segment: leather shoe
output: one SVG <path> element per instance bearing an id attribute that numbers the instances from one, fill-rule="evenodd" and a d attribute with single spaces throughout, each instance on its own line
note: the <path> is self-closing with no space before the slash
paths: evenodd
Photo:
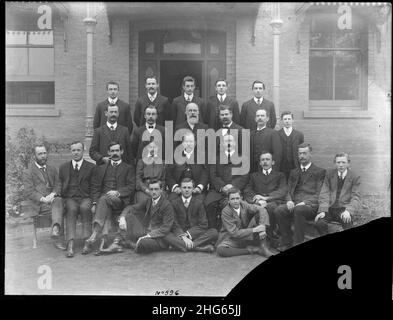
<path id="1" fill-rule="evenodd" d="M 56 248 L 63 251 L 67 250 L 66 246 L 61 242 L 54 242 L 54 244 L 55 248 Z"/>
<path id="2" fill-rule="evenodd" d="M 214 246 L 210 244 L 205 246 L 199 247 L 195 247 L 194 250 L 198 252 L 202 252 L 213 253 L 214 251 Z"/>
<path id="3" fill-rule="evenodd" d="M 87 241 L 89 240 L 88 239 L 84 241 L 86 242 L 85 243 L 81 253 L 82 255 L 86 255 L 92 251 L 91 247 L 91 243 Z"/>
<path id="4" fill-rule="evenodd" d="M 73 240 L 70 240 L 68 243 L 66 255 L 67 258 L 71 258 L 74 257 L 73 244 Z"/>
<path id="5" fill-rule="evenodd" d="M 60 229 L 58 225 L 54 225 L 51 232 L 51 238 L 58 238 L 60 235 Z"/>
<path id="6" fill-rule="evenodd" d="M 123 250 L 122 246 L 117 243 L 113 242 L 109 247 L 105 249 L 103 248 L 99 250 L 101 254 L 102 254 L 120 253 L 124 251 Z"/>
<path id="7" fill-rule="evenodd" d="M 272 256 L 276 254 L 271 251 L 270 250 L 267 245 L 266 240 L 262 240 L 264 241 L 261 241 L 261 245 L 260 246 L 259 251 L 258 253 L 263 256 L 267 258 L 271 257 Z"/>

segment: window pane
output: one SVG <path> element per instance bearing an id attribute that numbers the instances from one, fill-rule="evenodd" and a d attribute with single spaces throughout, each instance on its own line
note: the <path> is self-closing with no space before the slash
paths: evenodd
<path id="1" fill-rule="evenodd" d="M 327 48 L 333 47 L 333 34 L 331 33 L 311 33 L 310 36 L 310 47 Z"/>
<path id="2" fill-rule="evenodd" d="M 26 45 L 27 43 L 27 32 L 23 31 L 8 31 L 7 29 L 6 38 L 6 45 Z"/>
<path id="3" fill-rule="evenodd" d="M 55 100 L 54 97 L 55 97 L 54 88 L 55 90 L 54 82 L 15 82 L 6 82 L 6 104 L 54 104 Z"/>
<path id="4" fill-rule="evenodd" d="M 6 75 L 27 75 L 28 73 L 27 68 L 28 70 L 27 57 L 27 48 L 6 48 Z"/>
<path id="5" fill-rule="evenodd" d="M 28 38 L 29 44 L 34 45 L 53 45 L 53 32 L 51 31 L 31 31 L 33 32 L 29 32 L 29 36 Z"/>
<path id="6" fill-rule="evenodd" d="M 29 48 L 29 75 L 54 75 L 54 48 Z"/>
<path id="7" fill-rule="evenodd" d="M 336 32 L 335 37 L 335 42 L 334 46 L 338 48 L 352 48 L 356 47 L 356 48 L 360 47 L 360 35 L 359 33 L 351 32 L 347 32 L 344 30 Z"/>
<path id="8" fill-rule="evenodd" d="M 147 41 L 149 42 L 145 42 L 145 53 L 148 54 L 154 54 L 154 42 L 152 41 Z"/>
<path id="9" fill-rule="evenodd" d="M 310 66 L 309 89 L 309 96 L 311 100 L 329 100 L 333 99 L 333 52 L 310 51 Z"/>
<path id="10" fill-rule="evenodd" d="M 167 31 L 164 35 L 164 41 L 163 48 L 164 54 L 198 54 L 198 55 L 202 53 L 202 34 L 197 31 L 188 31 L 176 30 Z"/>
<path id="11" fill-rule="evenodd" d="M 337 51 L 335 59 L 335 100 L 359 100 L 360 68 L 360 52 Z"/>

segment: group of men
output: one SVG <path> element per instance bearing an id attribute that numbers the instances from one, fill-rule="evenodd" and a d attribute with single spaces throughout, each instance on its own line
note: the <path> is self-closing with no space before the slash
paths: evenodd
<path id="1" fill-rule="evenodd" d="M 327 234 L 329 221 L 339 221 L 345 229 L 352 226 L 354 214 L 360 209 L 360 178 L 349 167 L 350 159 L 347 153 L 338 153 L 334 158 L 335 168 L 327 171 L 312 163 L 312 146 L 304 141 L 303 133 L 292 128 L 294 115 L 288 111 L 281 113 L 282 129 L 275 131 L 276 117 L 273 103 L 263 97 L 265 86 L 260 80 L 252 83 L 254 97 L 243 104 L 240 113 L 237 101 L 227 96 L 228 82 L 222 78 L 215 82 L 216 94 L 205 103 L 194 94 L 195 80 L 188 75 L 182 82 L 183 94 L 171 102 L 158 92 L 158 79 L 153 76 L 146 78 L 146 94 L 137 100 L 134 113 L 135 128 L 129 105 L 118 98 L 119 85 L 113 81 L 107 84 L 108 98 L 97 105 L 94 121 L 94 133 L 89 152 L 96 165 L 84 159 L 84 143 L 77 140 L 70 145 L 72 160 L 61 165 L 59 170 L 47 164 L 47 151 L 44 145 L 34 146 L 34 160 L 24 174 L 26 197 L 30 199 L 36 214 L 52 213 L 52 235 L 58 248 L 65 250 L 67 257 L 73 257 L 77 215 L 81 215 L 84 243 L 82 254 L 93 252 L 94 244 L 98 244 L 94 254 L 99 255 L 121 252 L 128 247 L 139 253 L 146 253 L 165 249 L 183 251 L 217 252 L 221 257 L 258 253 L 267 257 L 304 241 L 307 220 L 313 220 L 320 234 Z M 203 133 L 213 129 L 218 144 L 213 149 L 215 161 L 211 163 L 204 155 L 205 150 L 210 154 L 212 148 Z M 110 245 L 108 235 L 114 226 L 116 230 L 114 240 Z M 176 140 L 176 132 L 180 132 L 181 141 L 172 145 L 164 142 Z M 66 221 L 65 236 L 66 243 L 61 242 L 64 216 Z M 166 128 L 167 121 L 174 123 L 175 135 Z M 176 156 L 168 159 L 168 144 Z M 243 129 L 250 129 L 250 139 L 241 139 L 248 131 Z M 239 169 L 248 161 L 246 173 Z"/>

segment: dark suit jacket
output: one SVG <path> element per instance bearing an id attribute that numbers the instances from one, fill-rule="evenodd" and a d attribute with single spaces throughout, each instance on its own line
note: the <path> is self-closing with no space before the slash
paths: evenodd
<path id="1" fill-rule="evenodd" d="M 223 102 L 220 102 L 216 94 L 215 96 L 211 96 L 208 100 L 206 108 L 206 117 L 204 122 L 207 123 L 209 128 L 213 128 L 214 130 L 218 130 L 221 126 L 221 122 L 219 116 L 219 105 L 226 105 L 230 106 L 233 114 L 232 120 L 239 125 L 240 121 L 240 117 L 239 108 L 238 102 L 234 99 L 227 96 Z"/>
<path id="2" fill-rule="evenodd" d="M 100 165 L 104 163 L 101 159 L 105 156 L 108 156 L 108 146 L 112 140 L 117 141 L 122 145 L 124 152 L 122 158 L 126 163 L 130 163 L 134 160 L 134 156 L 132 150 L 131 151 L 130 135 L 126 127 L 122 126 L 118 123 L 117 127 L 114 133 L 115 136 L 113 140 L 111 137 L 111 131 L 106 124 L 96 129 L 95 129 L 89 151 L 89 154 L 92 159 L 95 160 L 97 165 Z"/>
<path id="3" fill-rule="evenodd" d="M 53 192 L 60 195 L 59 181 L 58 183 L 59 178 L 58 173 L 56 168 L 50 165 L 46 165 L 48 175 L 50 190 L 48 193 L 47 189 L 45 179 L 42 172 L 36 165 L 33 160 L 29 165 L 27 169 L 23 171 L 23 175 L 22 177 L 24 188 L 25 197 L 30 200 L 29 205 L 31 205 L 34 211 L 38 211 L 40 206 L 40 201 L 41 197 L 44 197 Z"/>
<path id="4" fill-rule="evenodd" d="M 161 197 L 156 206 L 152 207 L 152 198 L 147 199 L 147 201 L 138 203 L 128 207 L 127 209 L 122 212 L 121 216 L 125 217 L 130 214 L 134 214 L 142 216 L 141 222 L 145 228 L 151 227 L 151 230 L 148 234 L 153 238 L 161 238 L 165 236 L 170 233 L 172 227 L 174 222 L 174 214 L 173 207 L 162 193 Z"/>
<path id="5" fill-rule="evenodd" d="M 186 121 L 185 111 L 186 109 L 185 108 L 188 103 L 185 99 L 183 93 L 182 95 L 177 97 L 173 99 L 172 106 L 172 119 L 174 122 L 174 127 Z M 202 99 L 194 94 L 192 101 L 193 102 L 197 104 L 199 108 L 199 121 L 204 123 L 206 108 L 205 104 Z"/>
<path id="6" fill-rule="evenodd" d="M 318 200 L 321 188 L 324 180 L 325 174 L 325 169 L 320 168 L 312 163 L 307 172 L 307 177 L 304 182 L 304 186 L 305 192 L 302 200 L 305 204 L 310 206 L 316 209 L 318 208 Z M 288 188 L 287 201 L 294 201 L 295 197 L 295 189 L 298 183 L 301 172 L 300 167 L 292 170 L 289 177 L 288 182 Z"/>
<path id="7" fill-rule="evenodd" d="M 360 177 L 356 173 L 349 169 L 348 169 L 347 173 L 338 201 L 338 205 L 341 207 L 345 207 L 348 212 L 352 215 L 360 210 L 361 204 L 360 181 Z M 321 189 L 319 197 L 319 205 L 318 212 L 328 212 L 329 207 L 333 205 L 336 200 L 337 187 L 338 181 L 338 173 L 337 169 L 331 169 L 327 171 L 325 177 L 324 182 Z"/>
<path id="8" fill-rule="evenodd" d="M 298 149 L 298 145 L 302 144 L 304 141 L 304 137 L 303 133 L 292 128 L 292 132 L 290 136 L 289 136 L 291 140 L 293 153 L 292 156 L 294 160 L 294 163 L 295 167 L 299 166 Z M 286 151 L 285 147 L 286 143 L 286 135 L 283 128 L 281 128 L 278 132 L 280 138 L 282 149 L 282 160 L 286 159 Z M 280 170 L 282 170 L 283 161 L 281 163 Z"/>
<path id="9" fill-rule="evenodd" d="M 167 165 L 166 176 L 166 183 L 169 188 L 170 193 L 174 185 L 177 184 L 180 186 L 181 178 L 182 180 L 182 175 L 186 170 L 190 170 L 195 184 L 195 186 L 202 184 L 203 186 L 203 190 L 205 192 L 208 181 L 208 172 L 205 164 L 196 164 L 197 160 L 195 151 L 195 149 L 193 153 L 194 157 L 193 164 L 188 163 L 188 158 L 184 164 L 177 164 L 175 161 L 173 164 Z"/>
<path id="10" fill-rule="evenodd" d="M 246 129 L 256 130 L 255 114 L 258 109 L 265 109 L 269 118 L 269 122 L 268 120 L 267 126 L 274 129 L 276 122 L 276 115 L 274 106 L 273 102 L 270 101 L 264 98 L 260 107 L 254 100 L 253 98 L 243 104 L 241 109 L 240 118 L 240 124 Z"/>
<path id="11" fill-rule="evenodd" d="M 157 179 L 165 183 L 166 167 L 165 163 L 160 164 L 156 163 L 146 164 L 142 159 L 137 160 L 136 173 L 136 191 L 143 191 L 147 189 L 149 181 L 153 179 Z M 165 191 L 165 184 L 163 188 Z"/>
<path id="12" fill-rule="evenodd" d="M 140 159 L 142 158 L 142 154 L 144 147 L 148 145 L 151 141 L 142 141 L 142 137 L 144 132 L 147 131 L 146 126 L 144 125 L 136 129 L 132 135 L 131 142 L 131 148 L 136 154 L 136 159 Z M 161 147 L 162 155 L 162 159 L 164 159 L 165 155 L 165 127 L 156 124 L 155 130 L 159 132 L 152 131 L 152 136 L 150 137 L 154 139 L 153 134 L 158 134 L 158 132 L 161 134 L 162 143 Z"/>
<path id="13" fill-rule="evenodd" d="M 84 160 L 79 170 L 78 178 L 81 195 L 85 198 L 91 198 L 91 181 L 95 165 L 88 161 Z M 72 169 L 73 171 L 72 160 L 62 164 L 59 169 L 59 190 L 61 190 L 61 195 L 63 198 L 67 191 L 71 177 L 70 173 Z"/>
<path id="14" fill-rule="evenodd" d="M 188 231 L 193 239 L 197 238 L 208 230 L 208 223 L 204 206 L 202 201 L 199 200 L 192 196 L 188 208 L 185 208 L 183 201 L 181 196 L 173 200 L 172 203 L 175 215 L 175 221 L 172 230 L 173 233 L 177 236 L 184 233 Z M 189 224 L 189 229 L 186 228 L 186 222 L 188 218 Z"/>
<path id="15" fill-rule="evenodd" d="M 120 198 L 122 199 L 125 206 L 129 204 L 130 200 L 134 198 L 136 180 L 135 175 L 135 168 L 133 164 L 130 165 L 122 161 L 117 170 L 117 190 L 120 194 Z M 97 202 L 99 198 L 103 195 L 103 183 L 106 172 L 109 165 L 111 165 L 109 161 L 109 163 L 101 165 L 96 167 L 93 172 L 93 176 L 91 186 L 91 190 L 92 202 Z"/>
<path id="16" fill-rule="evenodd" d="M 284 203 L 285 199 L 288 189 L 285 175 L 281 172 L 276 171 L 272 170 L 268 176 L 264 175 L 262 169 L 259 171 L 255 172 L 250 175 L 249 183 L 248 183 L 244 192 L 245 199 L 250 203 L 253 203 L 253 197 L 256 195 L 268 196 L 269 198 L 267 202 L 275 201 L 278 205 Z"/>
<path id="17" fill-rule="evenodd" d="M 165 126 L 165 120 L 171 120 L 171 106 L 167 97 L 157 94 L 155 101 L 150 101 L 150 100 L 147 94 L 142 95 L 144 96 L 138 98 L 135 104 L 134 118 L 135 124 L 139 127 L 145 124 L 144 112 L 147 106 L 152 105 L 156 106 L 157 111 L 158 115 L 157 122 L 160 126 Z"/>
<path id="18" fill-rule="evenodd" d="M 119 99 L 116 104 L 119 108 L 119 113 L 118 124 L 119 124 L 128 128 L 129 134 L 131 134 L 133 129 L 133 123 L 129 104 Z M 107 120 L 105 113 L 107 105 L 109 105 L 109 101 L 107 99 L 97 104 L 93 122 L 93 128 L 95 129 L 100 127 L 105 124 L 106 124 Z"/>
<path id="19" fill-rule="evenodd" d="M 282 155 L 282 148 L 280 138 L 276 130 L 267 127 L 261 131 L 264 133 L 260 133 L 255 130 L 251 131 L 250 138 L 250 148 L 251 158 L 252 162 L 251 167 L 252 172 L 258 171 L 259 167 L 261 151 L 265 150 L 270 151 L 273 155 L 273 159 L 275 162 L 273 166 L 274 170 L 278 171 L 281 165 Z"/>
<path id="20" fill-rule="evenodd" d="M 238 124 L 233 121 L 229 127 L 229 131 L 228 129 L 227 134 L 229 134 L 233 135 L 236 139 L 235 135 L 236 129 L 237 131 L 237 141 L 236 143 L 238 147 L 239 153 L 242 153 L 242 131 L 244 128 Z M 219 136 L 217 138 L 217 152 L 220 152 L 221 149 L 220 144 L 221 140 Z M 222 124 L 220 121 L 220 125 L 219 129 L 222 129 Z"/>
<path id="21" fill-rule="evenodd" d="M 225 195 L 220 191 L 225 185 L 230 184 L 238 188 L 242 191 L 248 183 L 249 178 L 249 174 L 243 175 L 232 175 L 232 167 L 241 167 L 241 164 L 235 165 L 230 163 L 226 164 L 220 164 L 220 160 L 217 156 L 216 164 L 210 164 L 209 167 L 210 189 L 205 201 L 205 205 L 207 206 L 213 202 L 221 200 Z"/>

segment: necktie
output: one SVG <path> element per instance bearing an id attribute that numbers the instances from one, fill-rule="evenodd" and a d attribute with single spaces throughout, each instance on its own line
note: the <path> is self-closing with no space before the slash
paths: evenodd
<path id="1" fill-rule="evenodd" d="M 343 180 L 343 175 L 340 171 L 339 173 L 339 179 L 342 180 Z"/>
<path id="2" fill-rule="evenodd" d="M 115 129 L 113 125 L 111 126 L 110 127 L 111 131 L 114 131 Z"/>
<path id="3" fill-rule="evenodd" d="M 258 98 L 257 103 L 259 106 L 261 102 L 260 103 L 260 99 L 259 100 Z"/>
<path id="4" fill-rule="evenodd" d="M 77 173 L 79 171 L 78 164 L 79 163 L 76 163 L 74 169 Z"/>
<path id="5" fill-rule="evenodd" d="M 117 162 L 113 162 L 112 166 L 113 164 L 113 168 L 114 166 L 115 168 L 119 165 L 118 164 Z"/>
<path id="6" fill-rule="evenodd" d="M 47 172 L 46 171 L 46 167 L 42 167 L 40 168 L 43 173 Z"/>
<path id="7" fill-rule="evenodd" d="M 187 102 L 188 102 L 192 101 L 191 100 L 190 96 L 187 96 L 187 100 L 186 98 Z"/>
<path id="8" fill-rule="evenodd" d="M 267 177 L 269 174 L 268 170 L 264 170 L 264 173 Z"/>
<path id="9" fill-rule="evenodd" d="M 220 102 L 222 103 L 224 100 L 222 96 L 220 96 Z"/>
<path id="10" fill-rule="evenodd" d="M 187 209 L 189 205 L 189 201 L 187 198 L 184 202 L 184 205 Z"/>
<path id="11" fill-rule="evenodd" d="M 303 173 L 307 172 L 306 171 L 306 168 L 304 166 L 302 169 Z"/>

